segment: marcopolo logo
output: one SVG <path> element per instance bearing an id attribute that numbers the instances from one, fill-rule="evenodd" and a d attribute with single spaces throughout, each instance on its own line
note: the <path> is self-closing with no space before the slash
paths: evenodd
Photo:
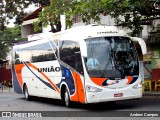
<path id="1" fill-rule="evenodd" d="M 38 68 L 38 72 L 59 72 L 60 71 L 60 67 L 56 67 L 53 66 L 46 68 Z"/>

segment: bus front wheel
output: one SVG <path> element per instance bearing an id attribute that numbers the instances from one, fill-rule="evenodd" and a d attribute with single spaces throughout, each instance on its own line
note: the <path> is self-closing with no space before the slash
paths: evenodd
<path id="1" fill-rule="evenodd" d="M 64 94 L 64 100 L 65 104 L 67 107 L 71 107 L 71 101 L 69 95 L 69 93 L 66 87 Z"/>

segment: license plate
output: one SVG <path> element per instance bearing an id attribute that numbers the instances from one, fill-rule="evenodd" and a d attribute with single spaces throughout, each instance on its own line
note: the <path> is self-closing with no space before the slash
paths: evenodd
<path id="1" fill-rule="evenodd" d="M 123 97 L 123 93 L 117 93 L 113 95 L 115 96 L 113 97 Z"/>

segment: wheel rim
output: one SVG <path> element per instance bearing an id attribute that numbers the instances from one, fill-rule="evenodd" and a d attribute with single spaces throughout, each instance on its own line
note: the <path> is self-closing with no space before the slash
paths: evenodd
<path id="1" fill-rule="evenodd" d="M 67 107 L 69 102 L 69 97 L 67 91 L 65 93 L 65 103 Z"/>
<path id="2" fill-rule="evenodd" d="M 26 100 L 28 97 L 28 91 L 26 86 L 25 89 L 25 93 L 24 91 L 25 95 Z"/>

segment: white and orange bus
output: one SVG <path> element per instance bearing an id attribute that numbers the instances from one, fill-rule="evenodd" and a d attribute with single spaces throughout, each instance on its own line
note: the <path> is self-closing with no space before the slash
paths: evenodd
<path id="1" fill-rule="evenodd" d="M 96 25 L 87 25 L 89 26 L 84 26 L 73 28 L 56 33 L 52 33 L 44 35 L 40 35 L 44 37 L 37 38 L 38 35 L 29 36 L 29 38 L 33 40 L 23 44 L 13 46 L 12 63 L 12 78 L 14 87 L 14 91 L 18 93 L 23 93 L 26 99 L 29 100 L 31 96 L 48 97 L 46 98 L 62 99 L 66 106 L 70 107 L 72 102 L 73 101 L 83 103 L 97 103 L 101 102 L 123 100 L 141 98 L 142 96 L 142 81 L 140 76 L 138 56 L 136 49 L 134 45 L 133 41 L 137 41 L 140 45 L 142 49 L 142 53 L 146 55 L 146 45 L 144 41 L 140 38 L 134 37 L 130 37 L 123 31 L 118 29 L 114 26 Z"/>

